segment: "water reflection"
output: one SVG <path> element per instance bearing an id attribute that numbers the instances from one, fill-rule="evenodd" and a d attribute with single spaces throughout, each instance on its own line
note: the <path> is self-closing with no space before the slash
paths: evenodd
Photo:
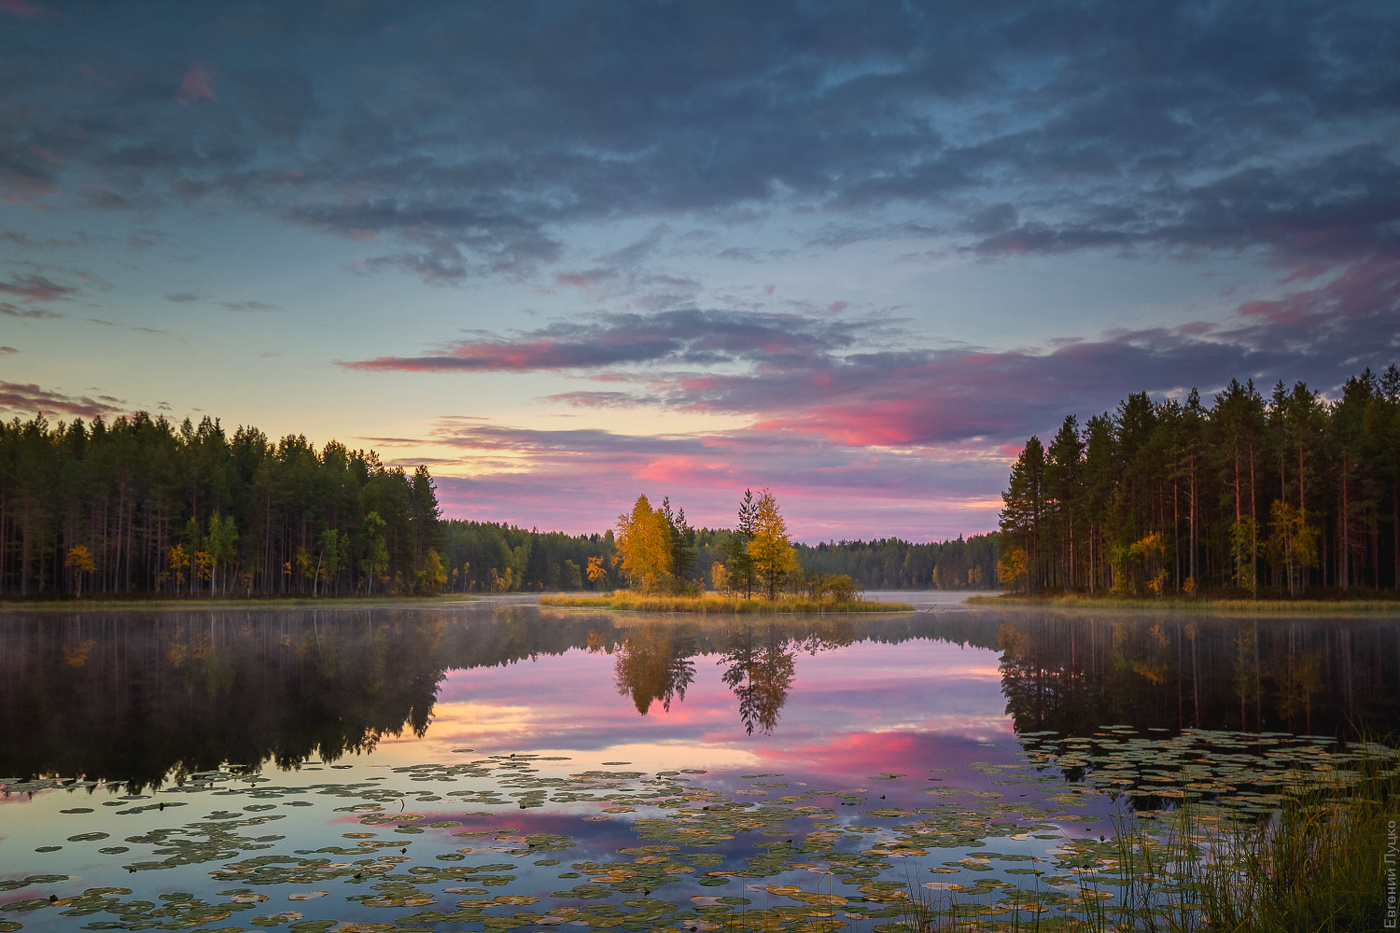
<path id="1" fill-rule="evenodd" d="M 774 736 L 802 680 L 802 654 L 849 656 L 858 643 L 864 680 L 849 672 L 847 694 L 829 688 L 803 712 L 809 720 L 829 721 L 858 708 L 900 707 L 899 730 L 926 729 L 954 714 L 943 692 L 887 696 L 877 682 L 881 664 L 908 663 L 910 640 L 965 646 L 999 670 L 1005 712 L 1016 731 L 1087 735 L 1110 723 L 1173 731 L 1192 728 L 1339 734 L 1390 732 L 1400 716 L 1400 624 L 1396 620 L 1178 619 L 984 611 L 851 619 L 815 616 L 762 620 L 545 612 L 531 604 L 481 604 L 454 610 L 239 611 L 7 616 L 0 620 L 0 776 L 79 775 L 145 787 L 228 762 L 290 766 L 315 756 L 327 761 L 375 748 L 388 737 L 427 734 L 448 672 L 499 669 L 492 686 L 462 685 L 458 701 L 492 702 L 505 677 L 524 684 L 534 659 L 576 652 L 599 662 L 571 667 L 577 677 L 606 677 L 608 661 L 617 693 L 647 721 L 681 711 L 700 680 L 717 676 L 734 701 L 726 716 L 735 735 Z M 544 684 L 539 702 L 585 694 L 589 683 Z M 932 666 L 917 673 L 933 687 L 955 674 Z M 974 714 L 994 719 L 1003 709 L 979 710 Z"/>
<path id="2" fill-rule="evenodd" d="M 1313 620 L 1309 619 L 1171 619 L 1071 616 L 1044 613 L 1002 617 L 997 632 L 1004 694 L 1017 732 L 1048 731 L 1084 736 L 1109 723 L 1175 732 L 1187 728 L 1347 736 L 1360 733 L 1378 737 L 1392 733 L 1400 719 L 1400 622 L 1394 619 Z"/>
<path id="3" fill-rule="evenodd" d="M 691 627 L 651 622 L 625 636 L 615 651 L 615 682 L 619 695 L 630 696 L 638 712 L 645 716 L 653 702 L 660 702 L 664 710 L 670 711 L 673 700 L 683 701 L 688 687 L 695 678 L 695 641 Z"/>
<path id="4" fill-rule="evenodd" d="M 735 627 L 727 641 L 727 649 L 718 662 L 725 667 L 721 678 L 738 700 L 739 718 L 750 736 L 756 729 L 763 734 L 772 734 L 796 677 L 796 655 L 799 650 L 812 654 L 849 645 L 853 636 L 847 628 L 828 635 L 818 632 L 790 633 L 771 623 L 759 626 L 746 622 Z"/>
<path id="5" fill-rule="evenodd" d="M 620 695 L 630 697 L 639 713 L 645 716 L 654 701 L 669 713 L 673 701 L 682 701 L 696 674 L 694 656 L 722 648 L 717 663 L 723 667 L 722 681 L 737 699 L 739 718 L 747 733 L 772 734 L 796 677 L 796 655 L 800 652 L 814 654 L 852 644 L 854 630 L 850 625 L 809 618 L 796 618 L 755 623 L 746 618 L 735 621 L 694 623 L 670 617 L 651 620 L 626 628 L 615 648 L 598 630 L 589 631 L 589 651 L 616 651 L 615 684 Z"/>

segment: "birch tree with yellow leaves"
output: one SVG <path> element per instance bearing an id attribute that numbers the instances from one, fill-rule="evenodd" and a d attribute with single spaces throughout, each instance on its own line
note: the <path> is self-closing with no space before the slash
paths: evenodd
<path id="1" fill-rule="evenodd" d="M 673 572 L 673 560 L 671 526 L 662 512 L 653 509 L 645 495 L 639 495 L 630 513 L 624 513 L 618 517 L 616 539 L 617 559 L 625 576 L 644 592 L 653 591 L 671 577 Z"/>

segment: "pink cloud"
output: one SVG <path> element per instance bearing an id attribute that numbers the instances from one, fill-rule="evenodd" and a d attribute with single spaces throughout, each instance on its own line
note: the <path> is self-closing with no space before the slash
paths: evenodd
<path id="1" fill-rule="evenodd" d="M 723 466 L 717 465 L 701 466 L 689 457 L 662 457 L 648 463 L 634 473 L 634 479 L 658 482 L 675 482 L 682 479 L 689 483 L 694 483 L 703 473 L 722 473 L 727 472 Z"/>
<path id="2" fill-rule="evenodd" d="M 215 100 L 215 93 L 210 86 L 208 73 L 203 67 L 195 66 L 189 69 L 182 79 L 179 91 L 176 98 L 182 105 L 189 106 L 201 99 Z"/>
<path id="3" fill-rule="evenodd" d="M 1268 324 L 1288 329 L 1324 323 L 1323 318 L 1356 317 L 1378 313 L 1392 313 L 1400 309 L 1400 255 L 1376 255 L 1346 267 L 1325 283 L 1316 287 L 1292 292 L 1278 299 L 1246 301 L 1237 310 L 1247 318 L 1260 318 Z M 1294 272 L 1283 278 L 1282 283 L 1318 278 L 1322 272 L 1310 270 L 1306 275 Z"/>
<path id="4" fill-rule="evenodd" d="M 891 533 L 918 540 L 940 539 L 994 529 L 1007 467 L 1000 458 L 983 453 L 967 458 L 963 450 L 879 452 L 841 447 L 817 436 L 754 430 L 681 437 L 636 437 L 584 431 L 537 432 L 450 421 L 435 442 L 456 446 L 477 476 L 454 478 L 451 464 L 434 467 L 440 503 L 448 516 L 588 533 L 603 531 L 643 492 L 655 502 L 668 494 L 696 526 L 730 527 L 744 488 L 773 487 L 796 538 L 804 541 Z M 492 459 L 508 451 L 512 457 L 493 469 Z"/>
<path id="5" fill-rule="evenodd" d="M 1278 297 L 1244 302 L 1223 322 L 1191 321 L 1175 327 L 1120 328 L 1094 336 L 1069 336 L 1041 347 L 921 349 L 910 335 L 877 331 L 871 342 L 900 349 L 865 352 L 851 323 L 725 312 L 599 316 L 594 322 L 561 324 L 519 335 L 473 339 L 421 358 L 388 357 L 344 364 L 348 368 L 492 371 L 570 371 L 609 388 L 551 396 L 549 400 L 587 406 L 636 407 L 745 416 L 748 428 L 706 434 L 627 436 L 600 431 L 522 431 L 464 419 L 446 420 L 428 442 L 457 449 L 472 478 L 453 478 L 450 463 L 434 470 L 448 514 L 581 532 L 605 529 L 640 491 L 657 500 L 668 493 L 697 525 L 729 526 L 743 488 L 773 487 L 799 540 L 895 534 L 915 540 L 940 539 L 994 529 L 1009 463 L 1032 433 L 1047 439 L 1065 417 L 1110 411 L 1132 391 L 1175 396 L 1193 385 L 1208 397 L 1236 376 L 1254 375 L 1257 383 L 1303 380 L 1325 391 L 1366 365 L 1383 369 L 1400 334 L 1400 256 L 1375 255 Z"/>
<path id="6" fill-rule="evenodd" d="M 87 418 L 110 417 L 123 414 L 124 410 L 111 403 L 120 401 L 106 396 L 96 399 L 85 396 L 72 396 L 60 392 L 43 389 L 35 384 L 23 384 L 0 381 L 0 410 L 26 416 L 39 413 L 68 415 Z"/>

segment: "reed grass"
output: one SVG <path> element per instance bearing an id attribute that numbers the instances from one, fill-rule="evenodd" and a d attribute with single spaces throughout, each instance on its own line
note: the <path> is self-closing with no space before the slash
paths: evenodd
<path id="1" fill-rule="evenodd" d="M 773 600 L 707 593 L 695 595 L 643 594 L 623 590 L 606 595 L 588 596 L 545 596 L 540 599 L 541 606 L 572 608 L 587 608 L 620 611 L 644 611 L 704 614 L 847 613 L 902 612 L 914 611 L 915 607 L 910 604 L 861 599 L 847 600 L 820 599 L 784 594 Z"/>
<path id="2" fill-rule="evenodd" d="M 1400 868 L 1400 769 L 1392 752 L 1363 744 L 1355 771 L 1313 773 L 1306 784 L 1283 789 L 1283 803 L 1271 813 L 1252 820 L 1216 804 L 1187 798 L 1171 813 L 1120 816 L 1115 825 L 1116 858 L 1093 854 L 1078 860 L 1078 892 L 1055 891 L 1036 871 L 1032 885 L 1003 892 L 994 901 L 948 889 L 930 893 L 907 868 L 903 896 L 872 929 L 881 933 L 1050 933 L 1126 933 L 1344 933 L 1395 929 L 1396 888 L 1392 871 Z M 842 928 L 853 933 L 868 926 L 849 917 Z M 1061 860 L 1054 871 L 1063 876 L 1068 865 Z M 775 928 L 742 924 L 732 929 Z"/>
<path id="3" fill-rule="evenodd" d="M 1395 829 L 1400 823 L 1400 773 L 1393 756 L 1363 745 L 1356 771 L 1318 774 L 1308 785 L 1287 789 L 1278 810 L 1252 821 L 1188 798 L 1163 820 L 1120 820 L 1117 833 L 1118 863 L 1080 882 L 1082 907 L 1075 916 L 1062 918 L 1066 929 L 1087 931 L 1134 930 L 1170 933 L 1338 933 L 1381 929 L 1396 901 L 1385 855 L 1397 856 Z"/>

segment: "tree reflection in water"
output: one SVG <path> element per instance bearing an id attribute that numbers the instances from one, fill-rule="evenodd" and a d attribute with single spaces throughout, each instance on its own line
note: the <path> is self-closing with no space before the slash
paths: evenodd
<path id="1" fill-rule="evenodd" d="M 616 650 L 615 682 L 619 695 L 631 697 L 639 713 L 646 716 L 653 702 L 660 702 L 664 710 L 669 712 L 673 700 L 684 700 L 686 689 L 694 681 L 695 665 L 692 659 L 696 651 L 694 634 L 690 627 L 656 622 L 652 622 L 628 633 Z"/>
<path id="2" fill-rule="evenodd" d="M 997 628 L 1003 690 L 1016 732 L 1051 731 L 1067 735 L 1087 735 L 1110 723 L 1174 732 L 1184 729 L 1267 731 L 1344 736 L 1390 734 L 1400 720 L 1400 628 L 1393 619 L 1199 618 L 1189 620 L 1006 613 Z"/>
<path id="3" fill-rule="evenodd" d="M 738 721 L 750 735 L 774 733 L 797 678 L 796 656 L 862 642 L 874 646 L 929 639 L 999 652 L 1005 706 L 1017 731 L 1088 735 L 1108 723 L 1172 732 L 1187 728 L 1384 736 L 1400 723 L 1400 625 L 1393 619 L 1261 619 L 1001 611 L 902 614 L 885 618 L 797 617 L 765 620 L 542 611 L 533 605 L 484 603 L 468 611 L 384 609 L 175 611 L 115 613 L 12 613 L 0 619 L 0 776 L 77 775 L 120 781 L 136 791 L 233 761 L 254 769 L 268 759 L 285 768 L 314 757 L 330 762 L 348 753 L 371 751 L 384 736 L 426 733 L 442 679 L 450 670 L 496 668 L 580 649 L 614 655 L 613 684 L 641 713 L 682 703 L 695 682 L 699 657 L 716 658 L 724 685 L 737 699 Z"/>
<path id="4" fill-rule="evenodd" d="M 762 639 L 756 638 L 756 625 L 746 622 L 735 627 L 728 641 L 728 649 L 717 663 L 726 666 L 721 678 L 738 699 L 739 717 L 749 735 L 757 729 L 762 734 L 772 734 L 794 681 L 796 670 L 796 655 L 800 650 L 810 654 L 850 644 L 852 637 L 848 627 L 832 627 L 830 632 L 786 630 L 773 622 L 763 626 Z"/>
<path id="5" fill-rule="evenodd" d="M 850 625 L 821 622 L 773 622 L 760 626 L 747 621 L 701 625 L 706 645 L 701 645 L 701 633 L 695 624 L 666 620 L 650 621 L 629 628 L 616 647 L 615 682 L 620 695 L 629 696 L 642 716 L 658 701 L 668 713 L 672 703 L 682 701 L 696 674 L 694 657 L 712 648 L 724 647 L 717 663 L 724 666 L 722 680 L 738 699 L 738 713 L 747 733 L 772 734 L 796 676 L 796 654 L 802 650 L 811 654 L 852 643 Z M 590 633 L 589 650 L 608 650 L 597 631 Z"/>
<path id="6" fill-rule="evenodd" d="M 795 651 L 789 647 L 794 643 L 771 625 L 765 627 L 761 643 L 756 639 L 753 625 L 744 624 L 735 631 L 728 650 L 717 662 L 726 666 L 722 676 L 723 681 L 738 699 L 738 711 L 747 733 L 752 735 L 756 727 L 762 734 L 772 734 L 795 678 Z"/>

